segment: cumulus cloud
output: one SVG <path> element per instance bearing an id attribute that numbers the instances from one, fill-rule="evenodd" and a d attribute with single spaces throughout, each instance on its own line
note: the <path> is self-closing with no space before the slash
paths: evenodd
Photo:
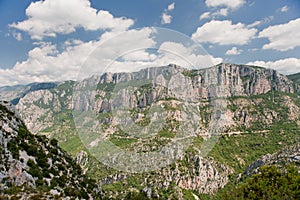
<path id="1" fill-rule="evenodd" d="M 282 6 L 284 7 L 280 8 L 280 11 L 283 12 L 287 12 L 289 8 L 287 7 L 289 6 Z"/>
<path id="2" fill-rule="evenodd" d="M 11 27 L 27 32 L 31 35 L 32 39 L 36 39 L 40 40 L 44 37 L 54 37 L 58 34 L 68 34 L 76 31 L 76 28 L 82 28 L 85 30 L 93 31 L 98 30 L 110 30 L 114 29 L 121 30 L 125 30 L 134 24 L 134 20 L 123 17 L 117 18 L 107 11 L 101 10 L 97 10 L 91 7 L 91 4 L 89 0 L 74 0 L 70 1 L 52 0 L 44 0 L 42 1 L 32 2 L 26 10 L 26 16 L 29 18 L 20 22 L 10 24 L 10 28 Z"/>
<path id="3" fill-rule="evenodd" d="M 261 20 L 258 20 L 254 22 L 253 23 L 248 25 L 249 28 L 255 27 L 260 25 L 270 23 L 274 18 L 274 16 L 268 16 L 270 17 L 266 17 Z"/>
<path id="4" fill-rule="evenodd" d="M 223 8 L 221 9 L 216 11 L 211 13 L 212 12 L 204 12 L 199 18 L 200 20 L 208 18 L 215 18 L 220 16 L 225 17 L 227 16 L 229 11 L 228 12 L 228 8 Z"/>
<path id="5" fill-rule="evenodd" d="M 214 13 L 214 15 L 219 16 L 217 15 L 222 16 L 227 16 L 228 14 L 228 9 L 227 8 L 223 8 Z"/>
<path id="6" fill-rule="evenodd" d="M 233 9 L 235 9 L 243 5 L 246 1 L 244 0 L 206 0 L 205 2 L 208 7 L 227 7 Z"/>
<path id="7" fill-rule="evenodd" d="M 173 10 L 174 10 L 175 6 L 175 3 L 174 2 L 168 5 L 167 10 L 166 8 L 162 14 L 161 19 L 161 24 L 170 24 L 172 21 L 172 16 L 168 13 Z"/>
<path id="8" fill-rule="evenodd" d="M 300 72 L 300 59 L 296 58 L 285 58 L 287 59 L 282 59 L 275 61 L 266 61 L 268 62 L 262 61 L 255 61 L 247 63 L 249 65 L 261 66 L 274 69 L 285 75 L 291 74 L 298 73 Z"/>
<path id="9" fill-rule="evenodd" d="M 206 23 L 202 26 L 197 29 L 195 33 L 192 34 L 192 39 L 196 40 L 200 42 L 208 43 L 212 43 L 222 45 L 243 45 L 248 43 L 255 35 L 257 31 L 257 29 L 253 28 L 248 28 L 243 24 L 242 23 L 232 24 L 232 21 L 224 20 L 226 21 L 219 21 L 213 20 L 211 21 Z"/>
<path id="10" fill-rule="evenodd" d="M 107 65 L 112 61 L 108 59 L 106 61 L 105 58 L 111 58 L 128 48 L 135 49 L 142 47 L 147 47 L 152 46 L 156 43 L 149 37 L 152 32 L 151 28 L 145 28 L 140 30 L 130 30 L 128 31 L 120 37 L 114 38 L 107 45 L 107 40 L 108 38 L 86 42 L 83 42 L 79 40 L 68 40 L 63 44 L 64 50 L 60 52 L 58 47 L 51 43 L 40 42 L 35 44 L 38 46 L 29 51 L 27 60 L 22 62 L 18 62 L 10 69 L 0 69 L 0 85 L 5 85 L 24 84 L 32 82 L 57 81 L 68 80 L 72 79 L 77 80 L 79 71 L 83 65 L 99 71 L 103 71 Z M 87 76 L 91 75 L 89 70 L 86 70 Z M 101 50 L 101 54 L 97 54 L 97 49 Z M 96 48 L 100 46 L 104 48 Z M 118 69 L 122 71 L 122 67 Z"/>
<path id="11" fill-rule="evenodd" d="M 299 29 L 300 25 L 300 18 L 294 20 L 292 20 L 287 23 L 278 25 L 271 26 L 267 28 L 266 28 L 260 32 L 258 37 L 261 38 L 267 38 L 271 42 L 269 43 L 264 45 L 262 49 L 272 49 L 280 51 L 286 51 L 294 48 L 300 46 L 300 33 Z"/>
<path id="12" fill-rule="evenodd" d="M 193 50 L 197 47 L 187 47 L 180 43 L 166 42 L 162 44 L 158 44 L 153 35 L 157 30 L 149 27 L 137 30 L 128 30 L 122 33 L 121 37 L 115 37 L 115 32 L 107 32 L 104 36 L 97 40 L 86 42 L 79 40 L 67 40 L 60 47 L 50 42 L 35 42 L 36 47 L 29 51 L 28 58 L 24 61 L 16 63 L 12 69 L 0 69 L 0 86 L 6 85 L 25 84 L 36 82 L 72 80 L 76 80 L 88 77 L 94 74 L 100 74 L 106 71 L 117 72 L 126 72 L 135 71 L 145 67 L 166 65 L 172 63 L 187 67 L 191 66 L 192 62 L 194 66 L 201 67 L 207 67 L 222 62 L 222 58 L 215 58 L 209 55 L 198 53 Z M 158 49 L 156 52 L 152 52 L 152 49 Z"/>
<path id="13" fill-rule="evenodd" d="M 13 32 L 13 36 L 16 40 L 21 41 L 22 39 L 22 34 L 20 33 Z"/>
<path id="14" fill-rule="evenodd" d="M 162 57 L 158 57 L 157 62 L 161 65 L 165 65 L 170 63 L 170 61 L 175 64 L 179 65 L 183 67 L 188 67 L 192 66 L 196 68 L 204 68 L 221 63 L 223 59 L 218 57 L 214 57 L 211 55 L 206 54 L 206 52 L 197 52 L 193 46 L 187 47 L 182 44 L 173 42 L 165 42 L 159 47 L 159 52 L 165 52 Z"/>
<path id="15" fill-rule="evenodd" d="M 238 49 L 236 48 L 238 47 L 231 47 L 233 48 L 226 51 L 226 55 L 238 55 L 242 53 L 242 50 Z"/>
<path id="16" fill-rule="evenodd" d="M 168 11 L 170 11 L 174 10 L 175 6 L 175 3 L 174 2 L 169 5 L 168 6 Z"/>
<path id="17" fill-rule="evenodd" d="M 218 17 L 226 17 L 230 11 L 233 11 L 242 6 L 246 1 L 247 0 L 206 0 L 205 2 L 207 7 L 212 8 L 210 11 L 210 12 L 203 13 L 200 17 L 200 19 L 210 18 L 214 19 Z"/>
<path id="18" fill-rule="evenodd" d="M 201 14 L 199 18 L 200 20 L 210 18 L 210 12 L 203 12 L 205 13 Z"/>
<path id="19" fill-rule="evenodd" d="M 161 22 L 161 24 L 170 24 L 172 20 L 172 16 L 166 13 L 163 13 L 161 19 L 162 17 Z"/>

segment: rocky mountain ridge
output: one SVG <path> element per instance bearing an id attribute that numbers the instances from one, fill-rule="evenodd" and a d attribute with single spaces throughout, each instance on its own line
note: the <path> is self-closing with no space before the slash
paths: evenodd
<path id="1" fill-rule="evenodd" d="M 43 90 L 50 89 L 56 87 L 58 83 L 50 83 L 43 82 L 45 83 L 33 83 L 26 85 L 22 85 L 10 86 L 0 87 L 0 99 L 3 100 L 9 101 L 13 104 L 16 105 L 19 101 L 19 99 L 23 97 L 28 93 L 39 90 Z"/>
<path id="2" fill-rule="evenodd" d="M 95 177 L 94 171 L 100 170 L 99 183 L 103 191 L 104 197 L 115 198 L 131 190 L 144 191 L 150 197 L 162 196 L 165 191 L 176 191 L 175 196 L 182 196 L 184 191 L 194 191 L 193 195 L 204 193 L 214 193 L 228 183 L 230 175 L 238 172 L 226 162 L 220 162 L 220 158 L 213 157 L 203 158 L 199 152 L 203 135 L 209 130 L 212 116 L 218 115 L 217 110 L 221 110 L 222 126 L 222 136 L 221 141 L 225 142 L 234 138 L 247 137 L 252 134 L 260 135 L 265 138 L 281 125 L 296 127 L 300 124 L 300 110 L 299 95 L 294 83 L 285 76 L 274 70 L 258 67 L 223 63 L 207 69 L 189 70 L 173 65 L 155 68 L 144 69 L 138 72 L 128 73 L 108 73 L 91 77 L 80 82 L 67 81 L 59 84 L 54 88 L 29 92 L 23 97 L 19 101 L 16 105 L 24 122 L 32 132 L 57 138 L 62 146 L 75 156 L 87 173 L 92 172 Z M 197 132 L 196 140 L 201 142 L 192 144 L 187 154 L 172 165 L 154 173 L 140 176 L 111 170 L 93 160 L 79 138 L 73 119 L 74 109 L 81 112 L 90 111 L 95 112 L 102 128 L 111 131 L 106 137 L 121 148 L 135 152 L 151 151 L 159 149 L 161 144 L 169 142 L 174 136 L 174 125 L 184 118 L 178 116 L 178 105 L 182 102 L 192 103 L 197 111 L 197 125 L 201 131 Z M 170 119 L 158 136 L 137 139 L 132 135 L 122 132 L 117 126 L 120 122 L 118 118 L 114 117 L 116 109 L 121 106 L 128 108 L 130 116 L 134 123 L 143 127 L 156 118 L 154 114 L 149 116 L 149 107 L 155 103 L 165 108 L 169 114 Z M 246 167 L 251 159 L 247 160 L 238 154 L 231 156 L 236 158 L 240 166 Z M 236 142 L 238 148 L 244 144 Z M 256 144 L 250 143 L 256 151 Z M 122 183 L 123 192 L 118 189 Z M 285 132 L 285 127 L 281 127 L 280 131 Z M 213 102 L 220 104 L 215 108 Z M 281 143 L 279 135 L 276 142 Z"/>
<path id="3" fill-rule="evenodd" d="M 97 100 L 93 101 L 95 95 L 105 96 L 105 91 L 101 90 L 101 86 L 105 86 L 111 83 L 110 87 L 118 87 L 119 84 L 134 81 L 138 84 L 144 85 L 153 83 L 156 86 L 158 86 L 157 91 L 152 90 L 153 93 L 145 94 L 147 99 L 142 99 L 139 101 L 144 102 L 144 106 L 152 103 L 155 99 L 159 99 L 164 97 L 179 98 L 183 98 L 186 100 L 196 101 L 207 100 L 220 97 L 245 96 L 264 94 L 272 90 L 290 93 L 294 93 L 293 82 L 289 80 L 286 76 L 282 75 L 275 70 L 249 66 L 222 63 L 213 67 L 205 69 L 193 70 L 188 70 L 175 65 L 171 65 L 163 67 L 151 68 L 143 69 L 138 72 L 128 73 L 106 73 L 100 76 L 94 76 L 84 80 L 75 86 L 75 91 L 83 88 L 94 87 L 98 85 L 99 89 L 94 88 L 89 95 L 87 92 L 85 97 L 76 97 L 76 92 L 74 95 L 73 109 L 83 109 L 88 110 L 101 109 L 102 102 Z M 136 82 L 141 80 L 141 83 Z M 132 98 L 127 97 L 127 100 Z"/>
<path id="4" fill-rule="evenodd" d="M 88 178 L 83 175 L 80 168 L 67 153 L 57 146 L 57 140 L 53 139 L 49 140 L 43 136 L 34 136 L 28 131 L 13 105 L 7 102 L 0 102 L 0 148 L 1 152 L 0 171 L 0 189 L 2 197 L 32 198 L 33 196 L 47 198 L 56 196 L 66 197 L 74 196 L 88 199 L 92 198 L 93 190 L 95 186 L 93 182 Z"/>
<path id="5" fill-rule="evenodd" d="M 251 176 L 251 175 L 259 173 L 262 166 L 275 165 L 281 168 L 287 165 L 294 163 L 299 167 L 300 163 L 300 143 L 293 145 L 283 149 L 275 153 L 271 154 L 267 154 L 265 155 L 261 158 L 257 160 L 247 167 L 247 168 L 244 173 L 247 176 Z M 300 171 L 300 168 L 297 170 Z"/>
<path id="6" fill-rule="evenodd" d="M 128 73 L 109 73 L 99 76 L 94 76 L 84 80 L 77 84 L 68 81 L 60 84 L 55 88 L 31 92 L 27 94 L 18 102 L 17 107 L 30 131 L 36 133 L 54 124 L 52 118 L 53 114 L 64 109 L 72 110 L 76 109 L 105 111 L 110 109 L 110 104 L 109 99 L 105 98 L 108 89 L 112 90 L 121 83 L 135 81 L 133 84 L 140 84 L 139 87 L 154 83 L 156 84 L 156 88 L 148 91 L 137 99 L 131 95 L 122 98 L 120 102 L 125 102 L 133 107 L 150 105 L 155 100 L 163 98 L 182 98 L 187 101 L 203 101 L 220 97 L 228 98 L 234 96 L 248 96 L 268 93 L 271 91 L 277 91 L 289 93 L 294 93 L 294 84 L 287 77 L 280 74 L 274 70 L 243 65 L 225 64 L 224 63 L 207 69 L 193 70 L 187 70 L 174 65 L 163 67 L 144 69 L 138 72 Z M 85 91 L 85 93 L 75 93 L 81 88 L 88 88 L 86 87 L 94 88 Z M 101 87 L 107 88 L 103 91 Z M 41 118 L 43 123 L 39 123 Z M 146 81 L 139 83 L 137 81 Z M 103 98 L 94 98 L 100 96 Z"/>

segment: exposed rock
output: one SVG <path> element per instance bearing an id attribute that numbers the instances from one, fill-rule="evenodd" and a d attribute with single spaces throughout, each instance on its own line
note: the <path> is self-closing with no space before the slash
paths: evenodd
<path id="1" fill-rule="evenodd" d="M 300 159 L 300 145 L 298 142 L 298 144 L 287 147 L 273 154 L 267 154 L 265 155 L 261 158 L 257 160 L 247 167 L 247 168 L 244 173 L 244 175 L 249 176 L 259 173 L 260 170 L 262 166 L 273 165 L 275 165 L 279 167 L 282 167 L 291 163 L 298 163 L 299 165 Z M 300 167 L 299 170 L 300 172 Z"/>
<path id="2" fill-rule="evenodd" d="M 80 151 L 76 156 L 76 163 L 78 164 L 83 168 L 85 168 L 88 163 L 88 156 L 87 152 L 83 151 Z"/>
<path id="3" fill-rule="evenodd" d="M 49 141 L 46 137 L 33 135 L 26 129 L 23 121 L 21 121 L 14 107 L 9 102 L 0 102 L 0 174 L 1 192 L 5 195 L 8 188 L 12 186 L 20 187 L 20 191 L 17 195 L 28 195 L 41 192 L 46 195 L 45 199 L 47 195 L 53 195 L 53 191 L 58 191 L 54 194 L 59 194 L 63 197 L 72 196 L 80 196 L 87 198 L 91 197 L 92 191 L 95 185 L 82 175 L 82 172 L 80 168 L 66 152 L 62 151 L 54 140 Z M 76 190 L 81 191 L 75 194 L 70 192 Z M 83 184 L 84 178 L 87 182 Z M 41 186 L 44 191 L 40 191 Z M 26 190 L 30 188 L 35 190 Z"/>

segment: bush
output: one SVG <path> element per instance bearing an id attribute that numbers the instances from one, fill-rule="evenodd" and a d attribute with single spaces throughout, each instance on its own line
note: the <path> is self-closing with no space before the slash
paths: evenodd
<path id="1" fill-rule="evenodd" d="M 300 199 L 300 175 L 297 168 L 293 166 L 287 167 L 287 172 L 280 170 L 274 166 L 263 166 L 261 169 L 261 174 L 256 174 L 249 178 L 243 183 L 240 184 L 235 188 L 225 192 L 222 197 L 222 199 Z"/>

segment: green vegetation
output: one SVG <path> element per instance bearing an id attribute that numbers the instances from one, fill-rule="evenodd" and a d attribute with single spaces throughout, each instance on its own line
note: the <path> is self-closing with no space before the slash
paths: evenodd
<path id="1" fill-rule="evenodd" d="M 133 143 L 137 142 L 138 140 L 134 138 L 125 138 L 119 137 L 115 135 L 111 135 L 113 136 L 110 136 L 110 141 L 116 145 L 117 146 L 123 149 L 127 148 L 128 147 Z"/>
<path id="2" fill-rule="evenodd" d="M 281 132 L 275 129 L 269 132 L 263 133 L 248 133 L 240 135 L 230 136 L 221 136 L 218 142 L 214 147 L 214 149 L 210 152 L 209 156 L 213 157 L 215 160 L 230 166 L 235 170 L 236 174 L 244 171 L 245 167 L 253 162 L 258 158 L 265 154 L 272 153 L 286 146 L 294 144 L 300 141 L 300 137 L 299 132 L 295 130 L 288 132 Z"/>
<path id="3" fill-rule="evenodd" d="M 103 97 L 109 99 L 111 97 L 111 93 L 114 89 L 116 84 L 115 84 L 111 82 L 107 83 L 99 83 L 97 86 L 97 90 L 100 90 L 105 91 L 105 97 Z M 96 99 L 99 98 L 101 98 L 100 95 L 96 95 Z"/>
<path id="4" fill-rule="evenodd" d="M 193 70 L 186 70 L 182 72 L 183 75 L 192 79 L 198 75 L 200 74 L 198 74 L 199 70 L 195 70 L 197 69 Z"/>
<path id="5" fill-rule="evenodd" d="M 262 166 L 260 174 L 255 174 L 247 178 L 242 182 L 235 185 L 229 185 L 219 192 L 213 199 L 222 199 L 226 200 L 237 199 L 255 199 L 259 200 L 275 199 L 281 200 L 282 199 L 295 199 L 295 200 L 300 198 L 300 175 L 298 172 L 298 168 L 293 165 L 287 166 L 285 170 L 282 170 L 273 165 L 269 166 Z"/>
<path id="6" fill-rule="evenodd" d="M 297 74 L 288 75 L 287 77 L 295 83 L 299 84 L 300 82 L 300 73 L 295 73 Z"/>

